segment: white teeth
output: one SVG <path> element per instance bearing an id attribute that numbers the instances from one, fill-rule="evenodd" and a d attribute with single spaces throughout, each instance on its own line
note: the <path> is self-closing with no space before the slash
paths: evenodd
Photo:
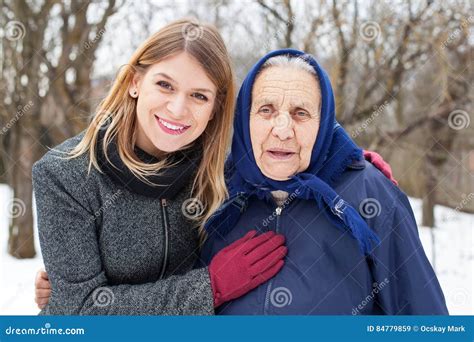
<path id="1" fill-rule="evenodd" d="M 160 118 L 159 117 L 159 121 L 166 127 L 173 130 L 181 130 L 185 128 L 185 126 L 176 126 L 169 123 L 165 121 Z"/>

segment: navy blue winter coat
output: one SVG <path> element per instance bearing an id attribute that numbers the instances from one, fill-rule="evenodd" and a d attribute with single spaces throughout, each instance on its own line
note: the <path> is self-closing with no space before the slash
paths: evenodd
<path id="1" fill-rule="evenodd" d="M 448 315 L 444 297 L 437 278 L 426 256 L 420 241 L 414 216 L 406 195 L 371 164 L 365 161 L 358 161 L 346 170 L 335 186 L 335 190 L 355 208 L 370 206 L 364 218 L 371 229 L 375 231 L 382 242 L 368 258 L 360 252 L 357 242 L 348 233 L 334 227 L 317 207 L 314 201 L 290 198 L 280 208 L 271 200 L 260 200 L 255 197 L 250 199 L 236 226 L 225 236 L 215 235 L 206 242 L 202 251 L 202 258 L 208 262 L 220 250 L 254 229 L 262 232 L 273 230 L 285 236 L 288 249 L 284 267 L 275 277 L 243 296 L 219 307 L 216 313 L 226 315 L 311 315 L 368 315 L 377 314 L 400 315 Z"/>

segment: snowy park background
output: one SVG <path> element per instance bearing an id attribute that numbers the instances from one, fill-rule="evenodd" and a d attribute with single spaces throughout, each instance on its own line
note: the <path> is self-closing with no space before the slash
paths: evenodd
<path id="1" fill-rule="evenodd" d="M 445 295 L 450 315 L 474 315 L 473 302 L 474 285 L 473 281 L 474 259 L 474 243 L 473 239 L 474 215 L 461 213 L 449 208 L 441 206 L 435 206 L 435 215 L 439 226 L 433 229 L 424 227 L 419 227 L 420 236 L 426 253 L 435 269 Z M 0 279 L 9 280 L 0 282 L 0 315 L 36 315 L 39 311 L 34 302 L 34 278 L 36 273 L 43 265 L 38 238 L 35 233 L 35 243 L 38 253 L 35 259 L 18 260 L 7 254 L 7 217 L 8 203 L 12 197 L 11 189 L 4 185 L 0 185 L 0 255 Z M 421 200 L 411 198 L 410 201 L 418 223 L 421 218 Z"/>
<path id="2" fill-rule="evenodd" d="M 213 23 L 222 35 L 233 61 L 238 88 L 252 64 L 267 52 L 281 48 L 296 48 L 314 55 L 328 72 L 335 94 L 337 119 L 361 148 L 379 152 L 390 164 L 401 189 L 409 196 L 416 216 L 421 240 L 442 286 L 450 313 L 456 315 L 474 314 L 473 304 L 474 160 L 474 16 L 472 0 L 177 0 L 143 0 L 138 7 L 135 0 L 1 0 L 0 11 L 0 315 L 37 314 L 33 291 L 35 273 L 43 266 L 38 238 L 32 194 L 31 167 L 48 149 L 81 132 L 93 116 L 97 105 L 105 96 L 118 72 L 139 45 L 149 36 L 171 21 L 185 17 L 195 17 L 198 30 L 184 33 L 199 37 L 199 22 Z M 21 215 L 11 215 L 11 205 L 20 207 Z"/>

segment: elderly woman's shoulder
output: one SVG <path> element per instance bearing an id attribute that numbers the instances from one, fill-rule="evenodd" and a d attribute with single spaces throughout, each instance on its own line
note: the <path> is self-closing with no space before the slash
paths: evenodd
<path id="1" fill-rule="evenodd" d="M 353 204 L 360 204 L 362 201 L 375 200 L 382 206 L 391 206 L 402 197 L 402 198 L 407 196 L 395 185 L 379 170 L 369 162 L 365 160 L 356 163 L 347 169 L 343 174 L 335 186 L 336 191 L 344 198 Z"/>

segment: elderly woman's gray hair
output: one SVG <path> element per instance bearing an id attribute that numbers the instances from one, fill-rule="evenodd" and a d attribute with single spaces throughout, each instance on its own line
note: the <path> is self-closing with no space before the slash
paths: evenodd
<path id="1" fill-rule="evenodd" d="M 299 70 L 303 70 L 315 75 L 316 79 L 318 78 L 314 69 L 307 61 L 297 56 L 285 55 L 280 55 L 273 57 L 269 58 L 263 65 L 260 70 L 260 72 L 270 67 L 274 66 L 294 68 Z"/>
<path id="2" fill-rule="evenodd" d="M 270 58 L 263 64 L 258 73 L 259 75 L 265 70 L 271 67 L 278 67 L 293 68 L 293 69 L 305 71 L 311 74 L 315 77 L 319 94 L 318 94 L 321 98 L 321 92 L 319 84 L 319 78 L 313 66 L 303 59 L 297 56 L 287 55 L 279 55 Z M 321 102 L 320 105 L 319 111 L 321 108 Z"/>

